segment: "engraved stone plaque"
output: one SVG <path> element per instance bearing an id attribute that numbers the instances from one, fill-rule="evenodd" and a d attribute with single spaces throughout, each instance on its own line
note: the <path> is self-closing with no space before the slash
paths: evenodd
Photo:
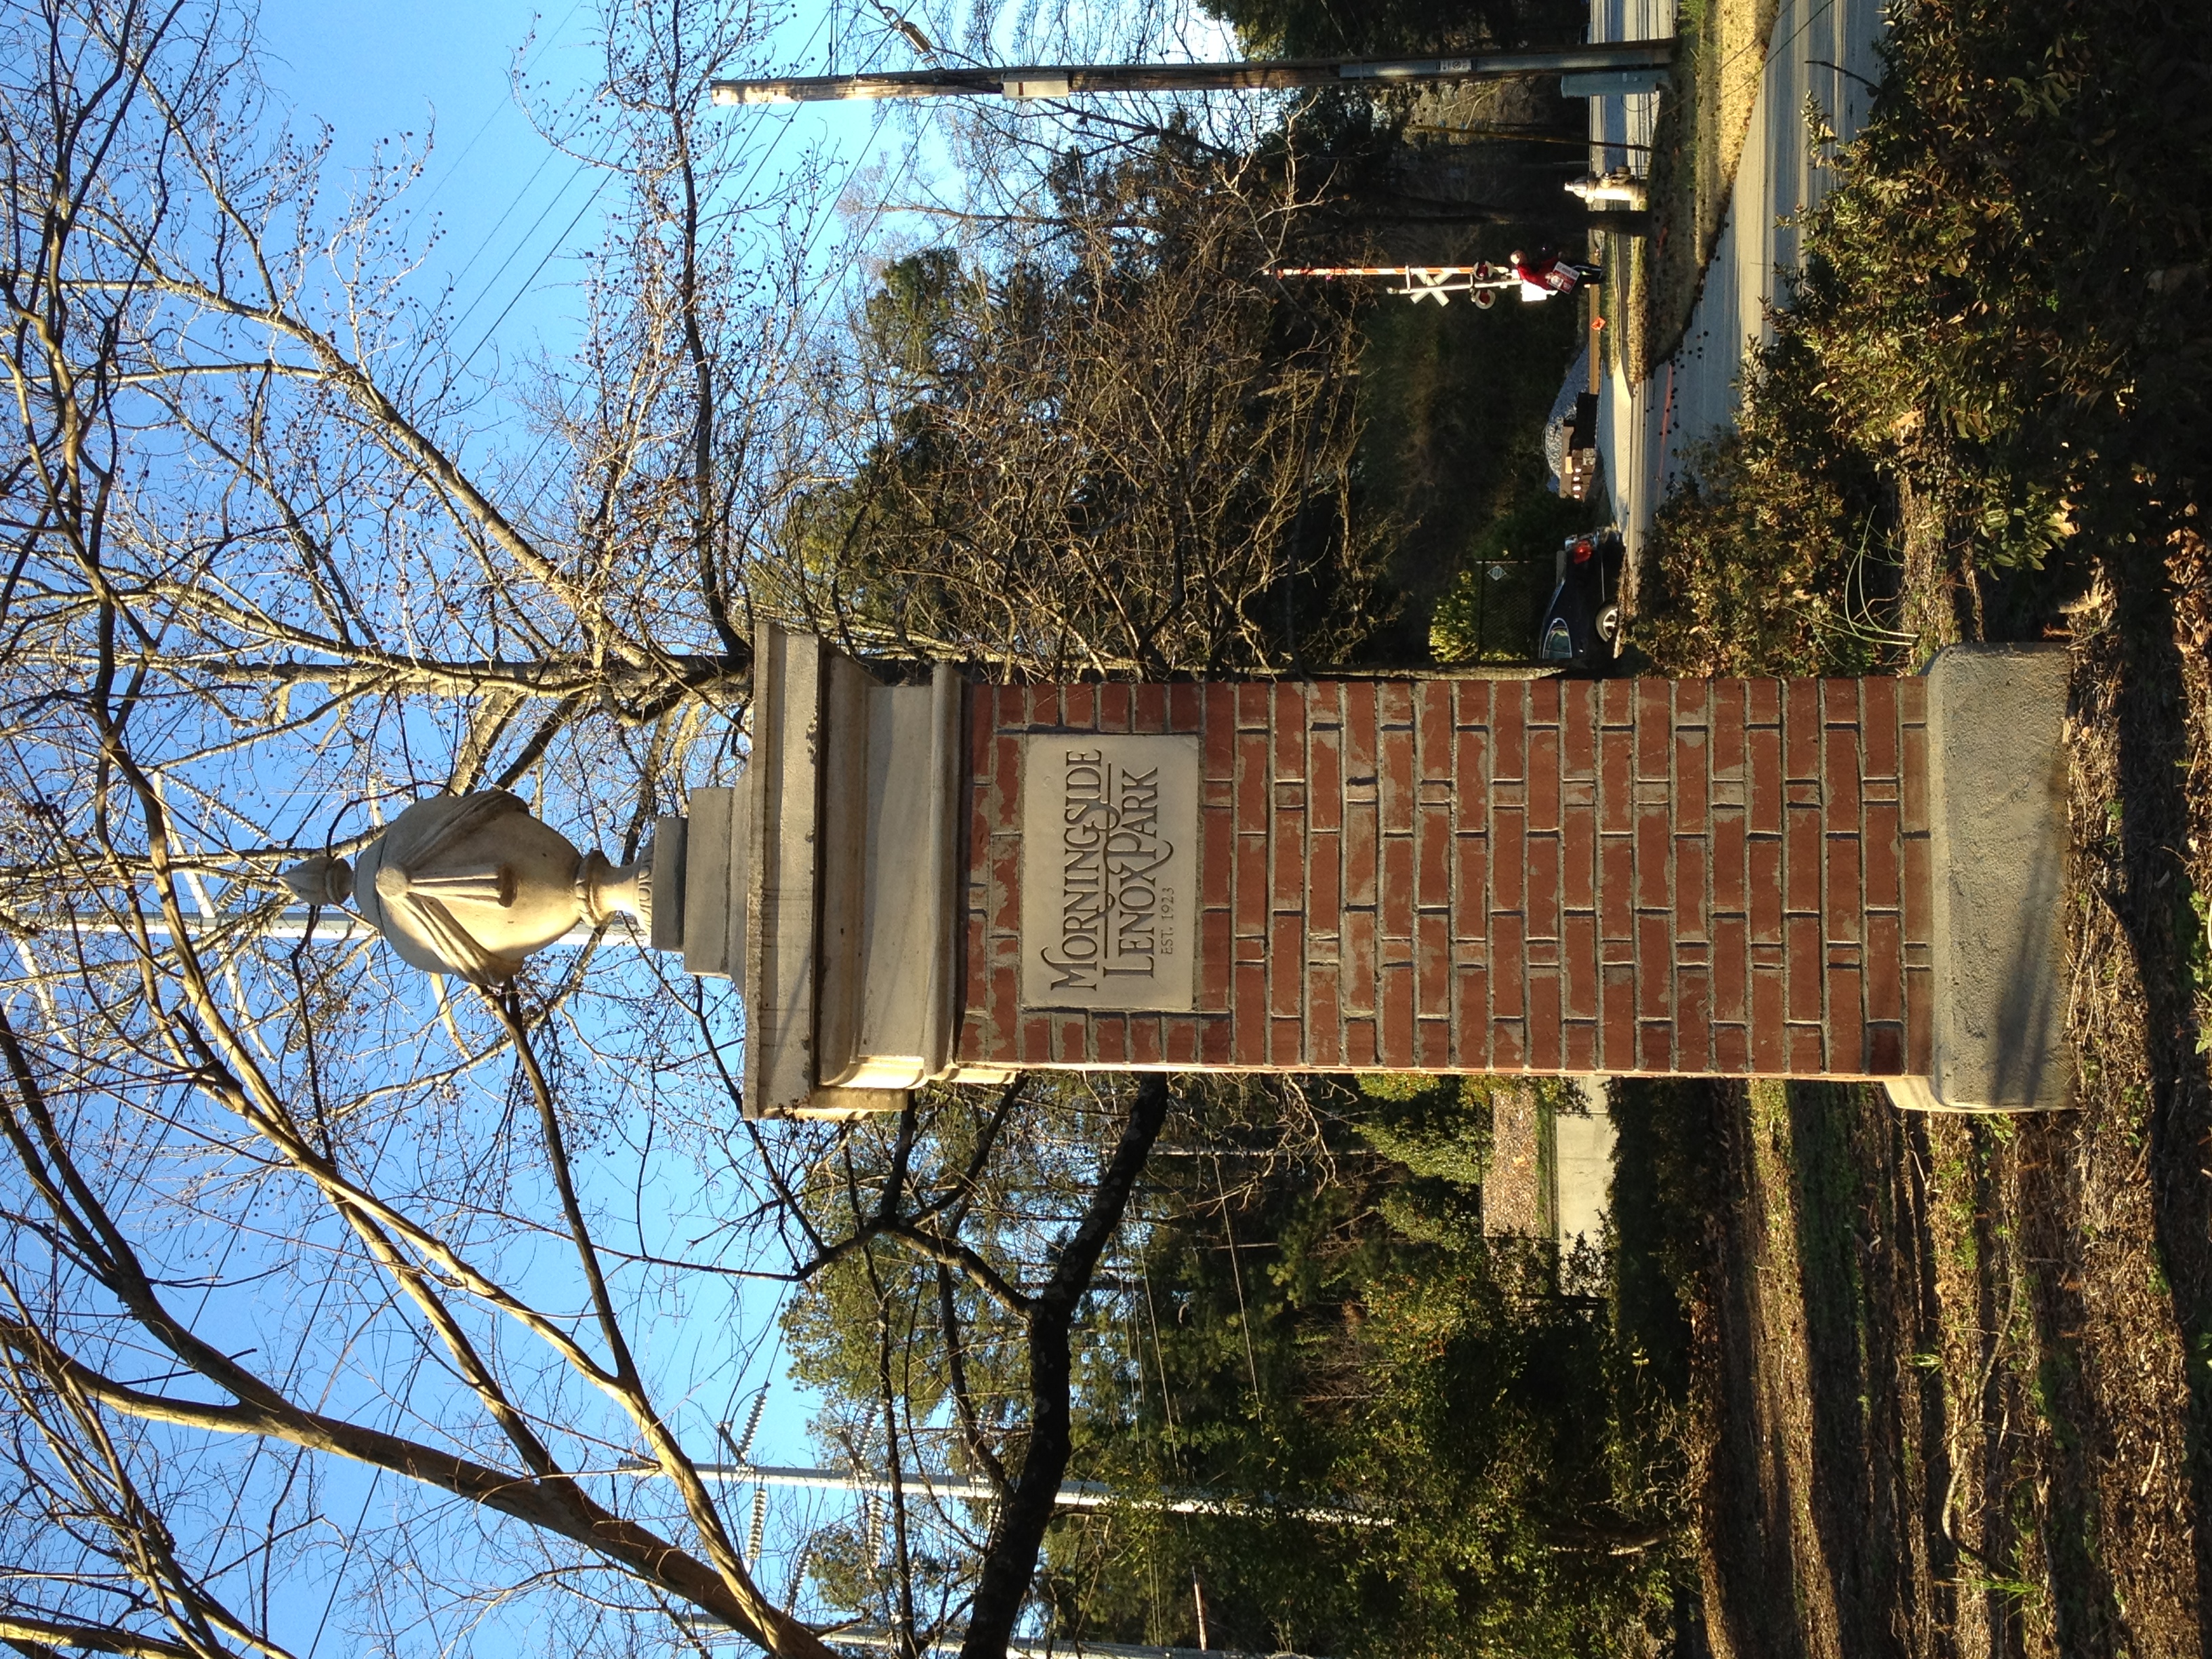
<path id="1" fill-rule="evenodd" d="M 1194 1008 L 1200 824 L 1200 742 L 1194 736 L 1077 733 L 1025 736 L 1022 764 L 1021 1000 L 1026 1007 L 1182 1012 Z"/>

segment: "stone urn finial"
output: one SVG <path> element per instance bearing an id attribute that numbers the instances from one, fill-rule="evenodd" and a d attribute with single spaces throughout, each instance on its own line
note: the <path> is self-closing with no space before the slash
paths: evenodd
<path id="1" fill-rule="evenodd" d="M 405 962 L 426 971 L 452 975 L 484 987 L 511 980 L 527 955 L 567 933 L 580 919 L 598 925 L 620 915 L 650 922 L 650 854 L 618 869 L 597 851 L 580 853 L 563 836 L 534 818 L 520 799 L 501 788 L 460 795 L 441 794 L 412 804 L 361 854 L 356 865 L 321 854 L 283 872 L 285 884 L 306 903 L 337 905 L 349 899 Z"/>

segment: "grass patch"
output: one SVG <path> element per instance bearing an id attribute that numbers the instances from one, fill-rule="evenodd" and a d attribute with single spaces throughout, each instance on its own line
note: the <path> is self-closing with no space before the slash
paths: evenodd
<path id="1" fill-rule="evenodd" d="M 1721 1136 L 1714 1132 L 1715 1092 L 1710 1085 L 1693 1080 L 1621 1077 L 1609 1085 L 1607 1100 L 1616 1138 L 1608 1215 L 1616 1253 L 1613 1317 L 1625 1346 L 1643 1357 L 1676 1401 L 1685 1398 L 1689 1387 L 1693 1320 L 1708 1297 L 1712 1218 L 1726 1200 L 1728 1182 Z"/>

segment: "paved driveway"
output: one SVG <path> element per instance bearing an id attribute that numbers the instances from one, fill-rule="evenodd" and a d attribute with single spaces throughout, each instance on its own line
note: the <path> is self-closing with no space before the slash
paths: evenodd
<path id="1" fill-rule="evenodd" d="M 1833 178 L 1809 144 L 1804 107 L 1812 97 L 1839 137 L 1851 137 L 1864 119 L 1880 66 L 1873 48 L 1882 27 L 1880 0 L 1785 0 L 1778 14 L 1722 235 L 1680 349 L 1638 386 L 1615 369 L 1601 385 L 1599 441 L 1614 514 L 1635 559 L 1659 501 L 1679 480 L 1697 445 L 1735 425 L 1744 354 L 1769 336 L 1765 310 L 1783 289 L 1778 272 L 1795 265 L 1799 253 L 1794 216 L 1824 196 Z M 1593 165 L 1647 167 L 1646 153 L 1607 147 L 1607 141 L 1647 143 L 1657 100 L 1643 96 L 1590 100 Z M 1672 33 L 1674 0 L 1593 0 L 1591 40 L 1644 39 Z"/>

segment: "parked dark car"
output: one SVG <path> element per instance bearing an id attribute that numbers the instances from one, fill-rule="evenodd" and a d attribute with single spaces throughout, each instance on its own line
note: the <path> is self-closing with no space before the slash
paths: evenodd
<path id="1" fill-rule="evenodd" d="M 1540 625 L 1536 656 L 1540 663 L 1559 665 L 1568 672 L 1601 675 L 1611 665 L 1621 623 L 1618 591 L 1626 548 L 1617 531 L 1584 532 L 1566 539 L 1557 557 L 1555 588 Z"/>

